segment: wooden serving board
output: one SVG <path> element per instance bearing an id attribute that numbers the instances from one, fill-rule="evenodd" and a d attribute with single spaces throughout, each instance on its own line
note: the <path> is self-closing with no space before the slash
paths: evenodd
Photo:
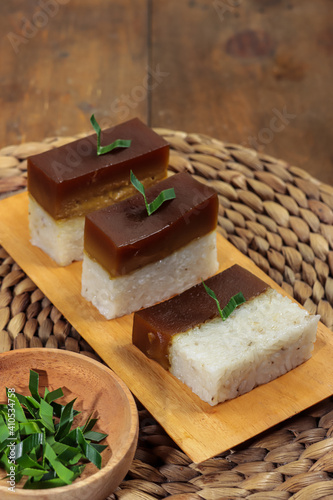
<path id="1" fill-rule="evenodd" d="M 132 315 L 109 321 L 102 317 L 94 307 L 81 296 L 80 289 L 81 263 L 75 263 L 63 268 L 57 266 L 45 253 L 30 244 L 28 226 L 28 193 L 22 193 L 0 201 L 0 243 L 50 300 L 110 367 L 115 371 L 185 453 L 195 462 L 199 462 L 223 452 L 237 445 L 333 394 L 333 333 L 320 323 L 313 355 L 311 359 L 285 375 L 244 395 L 213 407 L 203 402 L 184 385 L 156 363 L 148 359 L 131 343 Z M 245 267 L 285 295 L 279 287 L 249 259 L 219 235 L 218 240 L 218 253 L 221 270 L 237 263 Z"/>

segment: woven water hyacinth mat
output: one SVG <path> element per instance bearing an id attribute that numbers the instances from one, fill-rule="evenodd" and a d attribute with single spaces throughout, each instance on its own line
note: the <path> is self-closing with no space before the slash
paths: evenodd
<path id="1" fill-rule="evenodd" d="M 217 190 L 220 199 L 219 232 L 249 258 L 309 311 L 321 315 L 321 321 L 332 331 L 333 324 L 333 188 L 320 182 L 298 167 L 236 144 L 227 143 L 202 135 L 162 129 L 155 129 L 171 144 L 170 171 L 186 171 Z M 181 451 L 139 402 L 140 428 L 139 444 L 134 461 L 126 478 L 110 499 L 158 499 L 167 497 L 174 500 L 227 499 L 333 499 L 333 399 L 330 398 L 234 449 L 199 464 L 194 463 Z M 35 347 L 49 347 L 72 350 L 102 361 L 88 344 L 19 267 L 6 251 L 0 246 L 0 353 L 12 349 Z M 50 138 L 44 141 L 6 147 L 0 150 L 0 198 L 26 188 L 26 160 L 28 156 L 53 148 L 74 140 L 78 137 Z"/>

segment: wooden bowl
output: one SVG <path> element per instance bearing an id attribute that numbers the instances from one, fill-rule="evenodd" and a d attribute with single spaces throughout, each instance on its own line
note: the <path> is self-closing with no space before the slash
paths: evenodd
<path id="1" fill-rule="evenodd" d="M 15 492 L 8 490 L 9 484 L 4 480 L 0 481 L 0 499 L 5 500 L 27 499 L 36 500 L 71 500 L 75 498 L 82 500 L 103 500 L 116 489 L 125 476 L 131 464 L 136 449 L 138 436 L 138 415 L 135 402 L 128 388 L 113 372 L 102 364 L 83 355 L 56 349 L 35 349 L 31 348 L 6 352 L 0 355 L 0 403 L 7 403 L 5 387 L 14 388 L 17 394 L 30 395 L 28 386 L 29 382 L 30 368 L 40 373 L 39 383 L 43 396 L 45 387 L 54 390 L 61 387 L 65 396 L 57 401 L 63 404 L 77 397 L 73 408 L 82 412 L 73 423 L 82 425 L 93 410 L 93 417 L 99 418 L 93 430 L 109 434 L 101 444 L 109 445 L 102 453 L 102 466 L 100 470 L 89 462 L 81 476 L 70 485 L 44 490 L 22 490 L 23 481 L 15 486 Z M 1 470 L 1 478 L 5 471 Z"/>

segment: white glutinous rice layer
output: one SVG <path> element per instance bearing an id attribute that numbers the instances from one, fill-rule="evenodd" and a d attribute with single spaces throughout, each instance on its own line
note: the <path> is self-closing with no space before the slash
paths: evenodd
<path id="1" fill-rule="evenodd" d="M 291 370 L 306 360 L 310 358 L 314 345 L 319 316 L 310 314 L 288 298 L 270 288 L 257 297 L 241 305 L 224 322 L 220 317 L 203 324 L 187 332 L 173 336 L 169 352 L 170 371 L 203 400 L 213 406 L 220 402 L 234 398 L 251 390 L 255 387 L 268 382 Z"/>
<path id="2" fill-rule="evenodd" d="M 56 220 L 52 217 L 29 195 L 29 218 L 30 240 L 32 244 L 40 248 L 61 266 L 66 266 L 76 260 L 82 260 L 83 256 L 83 246 L 84 226 L 85 220 L 84 216 L 80 217 L 74 217 L 64 220 Z"/>
<path id="3" fill-rule="evenodd" d="M 124 276 L 111 278 L 109 273 L 98 263 L 93 260 L 84 253 L 82 271 L 82 295 L 94 305 L 102 315 L 109 319 L 125 315 L 169 298 L 173 295 L 180 293 L 213 274 L 218 270 L 218 266 L 216 242 L 216 230 L 206 235 L 197 239 L 163 259 L 147 265 Z"/>

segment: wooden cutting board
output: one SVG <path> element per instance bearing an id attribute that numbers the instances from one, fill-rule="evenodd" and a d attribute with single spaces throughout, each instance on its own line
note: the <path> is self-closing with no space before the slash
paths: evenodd
<path id="1" fill-rule="evenodd" d="M 333 333 L 320 323 L 313 355 L 311 359 L 285 375 L 244 395 L 213 407 L 203 402 L 184 385 L 156 363 L 148 359 L 131 343 L 132 315 L 109 321 L 100 315 L 96 309 L 81 296 L 80 289 L 81 263 L 74 263 L 64 268 L 59 267 L 43 252 L 30 244 L 28 226 L 28 193 L 22 193 L 0 201 L 0 243 L 50 300 L 110 367 L 115 371 L 185 453 L 196 463 L 223 452 L 237 445 L 333 394 Z M 236 263 L 245 267 L 285 295 L 277 285 L 250 260 L 219 235 L 217 240 L 220 271 Z"/>

